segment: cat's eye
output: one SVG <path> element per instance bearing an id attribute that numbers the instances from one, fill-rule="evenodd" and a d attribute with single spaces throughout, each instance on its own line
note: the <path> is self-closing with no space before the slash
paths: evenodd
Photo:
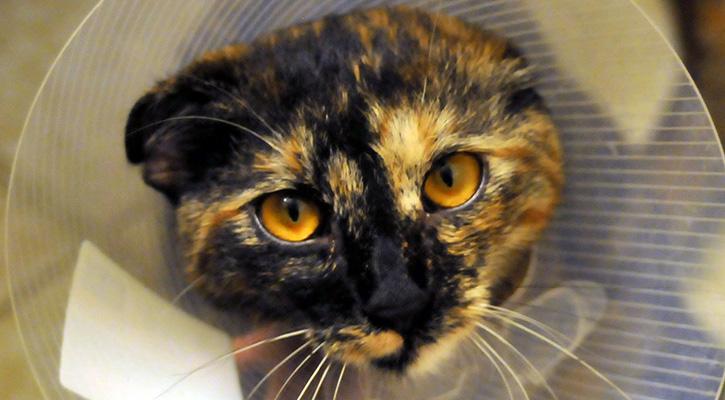
<path id="1" fill-rule="evenodd" d="M 258 211 L 258 217 L 264 227 L 274 236 L 282 240 L 292 242 L 301 242 L 311 237 L 319 227 L 321 218 L 320 208 L 316 202 L 312 200 L 293 192 L 278 192 L 265 197 L 260 204 Z"/>
<path id="2" fill-rule="evenodd" d="M 469 153 L 456 153 L 439 161 L 427 174 L 423 187 L 423 193 L 426 200 L 436 207 L 445 208 L 453 208 L 463 205 L 477 193 L 483 173 L 481 162 L 476 155 Z"/>

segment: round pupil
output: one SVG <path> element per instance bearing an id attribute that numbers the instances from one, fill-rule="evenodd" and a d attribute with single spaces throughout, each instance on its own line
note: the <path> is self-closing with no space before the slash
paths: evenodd
<path id="1" fill-rule="evenodd" d="M 289 197 L 285 197 L 283 200 L 285 207 L 290 218 L 293 222 L 298 222 L 300 215 L 300 206 L 299 201 L 295 198 Z"/>
<path id="2" fill-rule="evenodd" d="M 450 188 L 454 187 L 453 186 L 454 180 L 454 173 L 452 169 L 449 164 L 446 163 L 446 164 L 442 166 L 439 170 L 440 177 L 443 183 Z"/>

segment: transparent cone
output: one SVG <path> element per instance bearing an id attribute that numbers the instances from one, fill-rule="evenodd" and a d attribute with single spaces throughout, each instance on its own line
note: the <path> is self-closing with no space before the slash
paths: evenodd
<path id="1" fill-rule="evenodd" d="M 542 380 L 562 399 L 716 399 L 722 382 L 725 350 L 711 330 L 722 321 L 724 285 L 717 285 L 719 254 L 725 217 L 725 169 L 720 145 L 698 91 L 668 45 L 630 0 L 563 0 L 535 1 L 474 0 L 402 2 L 455 15 L 513 39 L 536 68 L 539 89 L 553 113 L 565 150 L 567 183 L 560 209 L 536 252 L 536 268 L 512 309 L 540 320 L 571 339 L 555 357 L 546 342 L 510 324 L 500 332 L 539 370 L 539 376 L 501 341 L 485 331 L 480 332 L 506 358 L 533 398 L 552 398 Z M 208 50 L 239 41 L 246 41 L 273 29 L 356 8 L 396 3 L 376 1 L 232 1 L 180 2 L 172 0 L 133 2 L 107 0 L 98 5 L 59 57 L 33 107 L 17 153 L 8 200 L 6 258 L 13 302 L 31 364 L 47 399 L 76 399 L 58 380 L 59 354 L 74 262 L 83 239 L 91 241 L 128 272 L 170 302 L 187 286 L 179 271 L 168 206 L 160 195 L 142 184 L 139 171 L 125 162 L 122 133 L 128 110 L 147 88 Z M 365 386 L 379 398 L 461 399 L 508 398 L 508 390 L 522 395 L 515 380 L 509 379 L 509 389 L 488 358 L 464 354 L 450 362 L 455 365 L 425 385 Z M 233 331 L 248 330 L 191 295 L 181 299 L 179 306 L 209 323 Z M 538 330 L 547 339 L 560 344 L 556 333 Z M 603 379 L 584 366 L 583 361 L 607 378 Z"/>

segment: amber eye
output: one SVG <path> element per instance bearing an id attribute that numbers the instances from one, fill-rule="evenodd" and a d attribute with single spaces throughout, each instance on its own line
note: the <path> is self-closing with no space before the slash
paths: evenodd
<path id="1" fill-rule="evenodd" d="M 320 210 L 318 205 L 313 201 L 294 193 L 279 192 L 268 196 L 262 201 L 258 212 L 259 218 L 264 226 L 271 234 L 280 239 L 291 242 L 299 242 L 307 239 L 314 234 L 320 223 Z"/>
<path id="2" fill-rule="evenodd" d="M 481 164 L 475 155 L 468 153 L 456 153 L 444 159 L 431 169 L 426 178 L 423 189 L 424 195 L 433 205 L 443 208 L 453 208 L 462 205 L 472 197 L 477 191 L 481 182 L 482 170 Z"/>

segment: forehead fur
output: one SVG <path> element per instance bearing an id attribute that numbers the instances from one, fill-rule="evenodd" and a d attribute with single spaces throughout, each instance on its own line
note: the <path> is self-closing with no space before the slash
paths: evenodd
<path id="1" fill-rule="evenodd" d="M 254 145 L 254 169 L 266 173 L 271 179 L 310 185 L 319 190 L 319 179 L 328 177 L 333 190 L 351 188 L 341 184 L 348 172 L 355 188 L 364 186 L 359 163 L 362 152 L 374 158 L 391 189 L 398 213 L 411 216 L 420 210 L 418 190 L 423 176 L 435 158 L 460 147 L 454 133 L 482 133 L 481 123 L 471 128 L 465 124 L 487 112 L 491 120 L 501 118 L 506 97 L 520 84 L 526 83 L 527 72 L 519 58 L 513 56 L 506 42 L 451 17 L 396 8 L 389 10 L 369 10 L 338 17 L 329 17 L 317 22 L 274 33 L 236 52 L 227 49 L 206 57 L 190 71 L 197 73 L 216 63 L 227 65 L 236 57 L 234 72 L 243 75 L 239 81 L 245 84 L 233 91 L 246 93 L 244 99 L 257 99 L 250 108 L 257 109 L 253 119 L 264 119 L 264 125 L 272 125 L 275 132 L 266 132 L 280 151 Z M 324 48 L 317 48 L 314 40 L 324 38 Z M 243 138 L 239 141 L 248 146 L 251 141 Z"/>
<path id="2" fill-rule="evenodd" d="M 423 178 L 436 157 L 454 148 L 453 132 L 455 128 L 455 115 L 448 107 L 441 110 L 435 109 L 425 104 L 416 103 L 392 109 L 373 104 L 369 112 L 372 130 L 375 134 L 372 147 L 381 160 L 398 211 L 401 215 L 413 218 L 423 210 L 420 198 L 420 189 Z"/>

